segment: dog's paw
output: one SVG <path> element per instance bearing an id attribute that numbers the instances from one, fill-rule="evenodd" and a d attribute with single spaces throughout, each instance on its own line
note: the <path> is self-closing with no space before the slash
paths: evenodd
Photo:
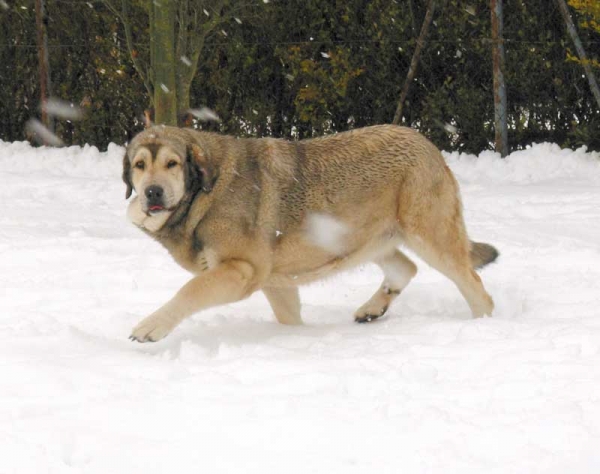
<path id="1" fill-rule="evenodd" d="M 152 315 L 141 321 L 137 326 L 133 328 L 131 335 L 128 339 L 142 343 L 147 342 L 155 342 L 161 340 L 172 331 L 174 327 L 170 322 L 163 317 Z"/>
<path id="2" fill-rule="evenodd" d="M 390 300 L 387 295 L 377 294 L 374 297 L 362 306 L 355 312 L 354 317 L 355 321 L 359 323 L 367 323 L 380 318 L 385 314 L 388 308 Z"/>
<path id="3" fill-rule="evenodd" d="M 387 309 L 388 308 L 382 308 L 379 313 L 371 313 L 355 314 L 355 322 L 360 323 L 368 323 L 376 320 L 382 317 L 385 313 Z"/>

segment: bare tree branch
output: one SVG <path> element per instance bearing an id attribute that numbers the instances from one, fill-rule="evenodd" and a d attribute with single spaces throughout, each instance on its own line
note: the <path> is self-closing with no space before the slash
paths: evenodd
<path id="1" fill-rule="evenodd" d="M 190 37 L 187 43 L 187 56 L 191 63 L 187 69 L 187 74 L 181 74 L 182 81 L 183 79 L 186 85 L 190 84 L 196 73 L 200 57 L 203 50 L 207 37 L 216 30 L 216 28 L 228 20 L 222 13 L 223 8 L 229 3 L 229 0 L 219 0 L 212 5 L 213 16 L 207 23 L 200 24 L 199 19 L 204 12 L 199 12 L 200 8 L 193 9 L 195 13 L 194 24 L 192 30 L 194 32 Z"/>
<path id="2" fill-rule="evenodd" d="M 239 0 L 179 0 L 177 14 L 177 26 L 175 51 L 176 55 L 176 67 L 177 89 L 179 113 L 185 112 L 189 107 L 189 93 L 192 82 L 197 72 L 199 63 L 207 41 L 220 27 L 234 18 L 236 14 L 249 7 L 253 4 Z"/>
<path id="3" fill-rule="evenodd" d="M 405 81 L 392 123 L 397 124 L 400 122 L 404 105 L 411 83 L 415 77 L 422 49 L 423 49 L 428 32 L 429 27 L 432 21 L 435 8 L 435 0 L 429 0 L 426 13 L 419 36 L 417 40 L 417 44 L 414 52 L 412 58 L 408 73 Z"/>
<path id="4" fill-rule="evenodd" d="M 133 45 L 133 36 L 129 16 L 128 0 L 121 0 L 121 8 L 119 8 L 114 0 L 103 0 L 103 2 L 109 11 L 117 17 L 123 25 L 125 34 L 127 48 L 135 70 L 140 76 L 152 101 L 152 87 L 148 80 L 147 68 L 145 68 L 142 62 L 137 56 L 136 51 Z"/>
<path id="5" fill-rule="evenodd" d="M 104 3 L 110 12 L 119 18 L 119 20 L 123 21 L 121 15 L 121 13 L 114 3 L 110 0 L 104 0 Z"/>
<path id="6" fill-rule="evenodd" d="M 129 4 L 130 0 L 121 0 L 121 8 L 118 8 L 116 2 L 113 0 L 102 0 L 111 13 L 113 13 L 121 22 L 124 28 L 127 48 L 135 70 L 139 75 L 143 82 L 151 101 L 153 101 L 153 89 L 147 69 L 138 56 L 133 44 L 133 35 L 129 12 Z"/>
<path id="7" fill-rule="evenodd" d="M 558 5 L 569 34 L 574 44 L 589 83 L 590 88 L 599 108 L 600 108 L 600 89 L 599 87 L 593 71 L 588 60 L 586 52 L 580 39 L 576 28 L 571 16 L 567 5 L 564 0 L 557 0 Z"/>

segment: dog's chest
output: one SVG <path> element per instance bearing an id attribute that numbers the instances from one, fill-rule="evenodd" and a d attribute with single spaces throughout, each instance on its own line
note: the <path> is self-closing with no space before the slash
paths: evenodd
<path id="1" fill-rule="evenodd" d="M 162 241 L 161 242 L 167 249 L 173 258 L 180 266 L 194 274 L 199 274 L 214 266 L 214 258 L 211 258 L 212 253 L 205 248 L 199 239 L 191 237 L 174 238 Z"/>

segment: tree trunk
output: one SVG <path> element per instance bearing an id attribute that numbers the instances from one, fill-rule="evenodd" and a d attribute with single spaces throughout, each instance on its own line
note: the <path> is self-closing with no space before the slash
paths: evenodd
<path id="1" fill-rule="evenodd" d="M 495 121 L 495 149 L 503 157 L 507 156 L 509 151 L 508 142 L 507 113 L 507 101 L 506 88 L 504 78 L 504 68 L 505 56 L 503 38 L 503 8 L 502 0 L 491 0 L 492 30 L 493 58 L 493 78 Z"/>
<path id="2" fill-rule="evenodd" d="M 586 53 L 578 34 L 574 23 L 572 19 L 567 5 L 564 0 L 556 0 L 566 25 L 569 34 L 575 46 L 577 52 L 582 64 L 592 92 L 600 110 L 600 90 Z"/>
<path id="3" fill-rule="evenodd" d="M 175 47 L 175 13 L 174 2 L 168 1 L 150 2 L 151 36 L 152 48 L 151 67 L 154 92 L 155 123 L 176 126 L 177 122 L 177 95 Z"/>
<path id="4" fill-rule="evenodd" d="M 186 125 L 186 119 L 189 113 L 190 108 L 190 95 L 191 83 L 184 79 L 185 78 L 179 77 L 177 84 L 177 108 L 179 121 L 179 125 Z"/>
<path id="5" fill-rule="evenodd" d="M 429 27 L 432 21 L 435 8 L 435 0 L 429 0 L 426 13 L 412 58 L 408 73 L 405 81 L 392 123 L 397 125 L 399 124 L 402 116 L 403 106 L 408 94 L 410 86 L 416 74 L 421 52 L 424 46 Z"/>

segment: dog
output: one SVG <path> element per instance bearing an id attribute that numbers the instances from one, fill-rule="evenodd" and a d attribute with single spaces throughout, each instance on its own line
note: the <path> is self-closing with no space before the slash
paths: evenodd
<path id="1" fill-rule="evenodd" d="M 175 261 L 194 275 L 173 298 L 134 327 L 130 339 L 140 342 L 157 341 L 165 337 L 185 318 L 204 309 L 241 300 L 260 289 L 266 296 L 279 323 L 301 324 L 299 286 L 367 262 L 374 262 L 383 270 L 384 280 L 373 296 L 353 314 L 356 322 L 369 322 L 381 317 L 418 271 L 416 265 L 397 248 L 404 245 L 454 282 L 468 303 L 474 317 L 491 315 L 494 305 L 475 270 L 497 259 L 498 251 L 490 245 L 470 241 L 465 228 L 458 185 L 440 152 L 429 140 L 413 129 L 391 125 L 379 125 L 297 142 L 271 138 L 243 139 L 208 132 L 158 125 L 140 132 L 128 145 L 123 161 L 123 179 L 127 187 L 126 199 L 136 192 L 126 211 L 130 221 L 169 250 Z"/>

